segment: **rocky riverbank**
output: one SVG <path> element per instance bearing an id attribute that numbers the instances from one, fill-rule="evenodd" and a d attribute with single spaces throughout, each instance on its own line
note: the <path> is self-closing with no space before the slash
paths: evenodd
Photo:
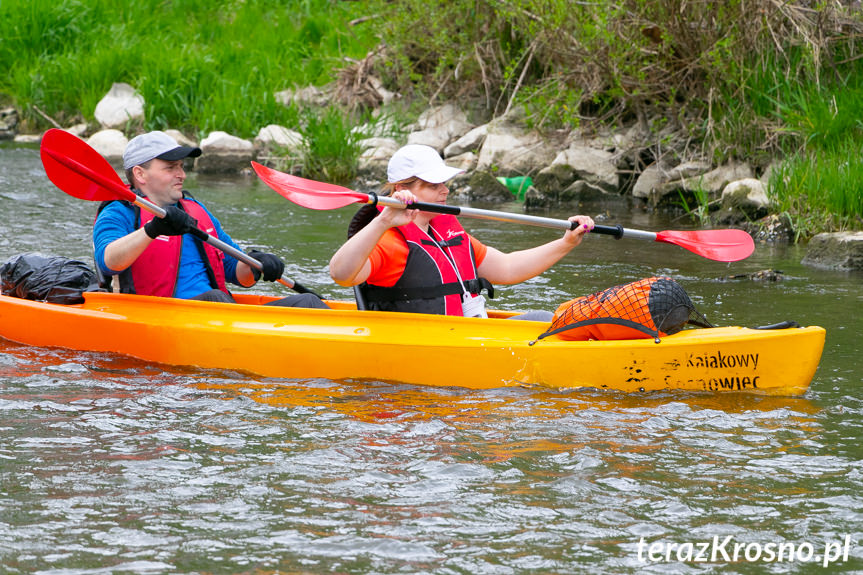
<path id="1" fill-rule="evenodd" d="M 404 143 L 426 144 L 438 150 L 449 163 L 466 171 L 452 182 L 453 194 L 465 201 L 512 202 L 514 192 L 498 178 L 529 176 L 533 185 L 519 191 L 526 208 L 553 205 L 573 205 L 600 200 L 627 200 L 644 209 L 680 209 L 681 204 L 697 214 L 703 221 L 722 226 L 743 227 L 760 241 L 789 241 L 794 238 L 789 219 L 772 213 L 768 191 L 770 167 L 763 169 L 739 161 L 717 167 L 702 159 L 671 163 L 672 154 L 654 158 L 655 138 L 637 124 L 617 132 L 556 131 L 550 133 L 529 129 L 513 115 L 478 125 L 471 123 L 465 111 L 452 104 L 427 109 L 412 125 L 397 125 L 384 114 L 379 122 L 355 128 L 362 135 L 358 169 L 364 185 L 373 186 L 384 180 L 387 159 Z M 264 125 L 252 141 L 220 131 L 212 132 L 198 143 L 176 130 L 165 130 L 183 144 L 200 146 L 204 152 L 191 168 L 202 173 L 250 173 L 249 163 L 254 160 L 284 171 L 300 171 L 304 136 L 286 126 Z M 63 128 L 82 138 L 111 162 L 118 166 L 128 140 L 126 133 L 144 124 L 144 100 L 130 85 L 115 84 L 93 111 L 98 127 L 82 124 Z M 821 234 L 814 239 L 803 263 L 817 267 L 863 270 L 863 233 Z M 17 111 L 13 108 L 0 109 L 0 138 L 25 143 L 39 142 L 41 135 L 17 134 Z M 275 95 L 283 103 L 327 104 L 326 94 L 311 88 Z"/>

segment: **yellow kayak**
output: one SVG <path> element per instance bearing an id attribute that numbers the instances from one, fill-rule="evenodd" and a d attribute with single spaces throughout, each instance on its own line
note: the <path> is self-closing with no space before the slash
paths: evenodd
<path id="1" fill-rule="evenodd" d="M 276 298 L 237 294 L 239 305 L 96 292 L 84 294 L 85 303 L 74 305 L 49 304 L 0 295 L 0 337 L 28 345 L 116 353 L 167 365 L 240 370 L 269 377 L 290 378 L 370 379 L 434 386 L 468 387 L 478 389 L 525 385 L 552 388 L 596 388 L 623 391 L 686 390 L 716 392 L 750 392 L 773 395 L 799 395 L 806 391 L 820 361 L 826 330 L 816 327 L 764 330 L 734 327 L 685 330 L 656 342 L 651 339 L 615 341 L 565 341 L 551 337 L 537 339 L 547 326 L 543 323 L 505 319 L 513 313 L 492 311 L 488 319 L 361 311 L 348 302 L 329 302 L 333 310 L 286 308 L 259 305 Z"/>

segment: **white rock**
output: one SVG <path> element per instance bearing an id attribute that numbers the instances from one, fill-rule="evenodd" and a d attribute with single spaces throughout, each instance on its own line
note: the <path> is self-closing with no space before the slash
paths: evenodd
<path id="1" fill-rule="evenodd" d="M 417 124 L 421 130 L 442 126 L 454 121 L 465 124 L 467 123 L 467 118 L 465 113 L 453 104 L 446 104 L 444 105 L 430 108 L 422 113 L 417 120 Z"/>
<path id="2" fill-rule="evenodd" d="M 604 150 L 574 144 L 557 154 L 550 166 L 568 166 L 578 178 L 601 188 L 609 193 L 617 193 L 619 185 L 619 179 L 614 161 L 614 154 Z"/>
<path id="3" fill-rule="evenodd" d="M 638 177 L 634 185 L 632 192 L 633 197 L 646 199 L 652 196 L 655 191 L 666 181 L 665 177 L 666 167 L 659 163 L 654 163 L 645 168 Z"/>
<path id="4" fill-rule="evenodd" d="M 457 155 L 448 157 L 446 161 L 447 165 L 465 170 L 465 172 L 470 172 L 475 169 L 478 161 L 478 155 L 470 151 Z"/>
<path id="5" fill-rule="evenodd" d="M 449 144 L 450 140 L 449 133 L 446 126 L 437 126 L 439 127 L 430 128 L 410 133 L 407 142 L 409 144 L 417 144 L 426 145 L 436 149 L 439 153 Z"/>
<path id="6" fill-rule="evenodd" d="M 195 160 L 195 167 L 197 171 L 210 173 L 225 172 L 236 172 L 250 169 L 250 162 L 255 159 L 255 151 L 252 143 L 239 137 L 233 136 L 222 131 L 216 131 L 209 134 L 201 143 L 202 155 Z"/>
<path id="7" fill-rule="evenodd" d="M 755 207 L 768 207 L 770 203 L 763 184 L 760 180 L 752 178 L 746 178 L 731 182 L 722 190 L 722 199 L 724 200 L 729 197 L 735 197 L 738 204 L 744 201 L 748 204 Z"/>
<path id="8" fill-rule="evenodd" d="M 181 132 L 175 129 L 168 129 L 164 132 L 175 140 L 182 146 L 198 147 L 198 143 L 195 141 L 187 137 Z"/>
<path id="9" fill-rule="evenodd" d="M 274 93 L 274 99 L 278 102 L 286 106 L 296 103 L 301 105 L 324 106 L 328 105 L 331 98 L 331 94 L 330 90 L 323 90 L 315 86 L 307 86 L 307 87 L 294 90 L 290 89 Z"/>
<path id="10" fill-rule="evenodd" d="M 42 138 L 42 134 L 19 134 L 14 137 L 13 141 L 16 143 L 29 144 L 39 143 Z"/>
<path id="11" fill-rule="evenodd" d="M 116 128 L 124 126 L 130 120 L 144 120 L 144 99 L 131 85 L 123 83 L 115 83 L 108 92 L 96 106 L 94 116 L 103 128 Z"/>
<path id="12" fill-rule="evenodd" d="M 246 140 L 229 134 L 223 131 L 214 131 L 207 135 L 201 143 L 202 150 L 219 152 L 222 151 L 251 151 L 253 148 L 253 144 Z"/>
<path id="13" fill-rule="evenodd" d="M 64 129 L 68 132 L 82 139 L 86 133 L 88 129 L 88 125 L 85 123 L 79 123 Z"/>
<path id="14" fill-rule="evenodd" d="M 271 147 L 273 146 L 290 149 L 297 149 L 303 147 L 305 143 L 303 135 L 298 132 L 276 124 L 270 124 L 260 130 L 255 139 L 256 144 L 266 147 Z"/>
<path id="15" fill-rule="evenodd" d="M 358 143 L 359 147 L 363 150 L 376 149 L 391 149 L 393 154 L 398 150 L 400 146 L 396 140 L 392 138 L 380 137 L 373 137 L 360 140 Z"/>
<path id="16" fill-rule="evenodd" d="M 105 129 L 97 132 L 87 139 L 87 143 L 103 156 L 111 162 L 121 161 L 128 141 L 124 133 L 116 129 Z"/>
<path id="17" fill-rule="evenodd" d="M 480 151 L 477 166 L 477 170 L 489 170 L 495 165 L 504 173 L 529 173 L 537 167 L 550 164 L 557 152 L 539 133 L 533 132 L 523 133 L 516 129 L 512 129 L 502 126 L 496 126 L 494 130 L 490 129 Z"/>
<path id="18" fill-rule="evenodd" d="M 480 149 L 488 133 L 488 123 L 472 129 L 462 136 L 444 148 L 444 157 L 447 158 L 463 154 L 467 152 L 474 152 Z"/>

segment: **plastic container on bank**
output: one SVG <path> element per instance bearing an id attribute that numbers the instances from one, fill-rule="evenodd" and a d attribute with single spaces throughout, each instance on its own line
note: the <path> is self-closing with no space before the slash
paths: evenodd
<path id="1" fill-rule="evenodd" d="M 525 193 L 528 188 L 533 185 L 532 177 L 526 176 L 517 176 L 515 177 L 498 177 L 497 180 L 509 189 L 509 190 L 519 201 L 523 201 L 525 197 Z"/>

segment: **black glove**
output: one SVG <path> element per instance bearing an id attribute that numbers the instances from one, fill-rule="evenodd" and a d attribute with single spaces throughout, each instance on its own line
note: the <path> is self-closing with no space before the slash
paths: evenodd
<path id="1" fill-rule="evenodd" d="M 149 222 L 144 227 L 145 232 L 149 237 L 154 239 L 160 235 L 173 236 L 181 235 L 187 233 L 193 228 L 197 227 L 197 221 L 184 211 L 175 206 L 168 206 L 166 209 L 166 214 L 164 218 L 155 217 Z"/>
<path id="2" fill-rule="evenodd" d="M 248 255 L 258 261 L 262 264 L 262 270 L 251 268 L 255 281 L 258 281 L 263 274 L 263 280 L 273 282 L 279 280 L 283 274 L 285 265 L 280 258 L 272 254 L 251 250 Z"/>

